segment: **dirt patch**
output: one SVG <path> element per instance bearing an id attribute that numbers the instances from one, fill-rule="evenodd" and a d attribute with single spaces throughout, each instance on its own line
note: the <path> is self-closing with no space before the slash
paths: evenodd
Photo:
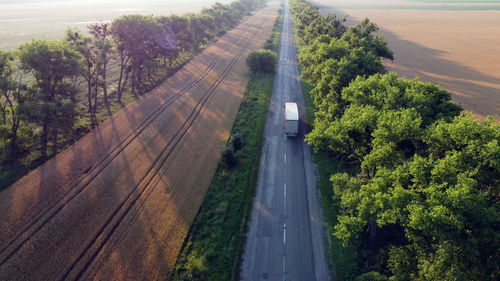
<path id="1" fill-rule="evenodd" d="M 500 58 L 499 54 L 500 37 L 500 11 L 488 10 L 481 11 L 465 10 L 458 11 L 432 10 L 363 9 L 323 10 L 350 15 L 349 24 L 353 24 L 366 17 L 378 24 L 388 41 L 391 49 L 395 52 L 395 60 L 385 62 L 388 69 L 409 78 L 419 76 L 425 81 L 430 81 L 441 85 L 448 89 L 454 96 L 454 100 L 466 109 L 471 111 L 480 118 L 490 115 L 500 116 Z M 321 4 L 334 6 L 338 3 L 342 4 L 345 2 L 332 0 L 319 0 Z M 365 0 L 364 3 L 374 3 Z"/>
<path id="2" fill-rule="evenodd" d="M 119 111 L 95 130 L 0 194 L 0 280 L 164 280 L 171 272 L 190 225 L 202 201 L 233 123 L 247 83 L 245 57 L 252 50 L 262 46 L 270 35 L 278 6 L 273 5 L 257 12 L 194 59 L 176 74 L 150 93 Z"/>

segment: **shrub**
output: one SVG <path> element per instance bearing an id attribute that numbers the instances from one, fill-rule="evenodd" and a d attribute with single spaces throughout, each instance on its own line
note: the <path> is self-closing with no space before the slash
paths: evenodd
<path id="1" fill-rule="evenodd" d="M 235 152 L 239 150 L 243 147 L 244 144 L 243 139 L 241 135 L 237 134 L 238 135 L 234 135 L 232 139 L 232 143 L 233 149 Z"/>
<path id="2" fill-rule="evenodd" d="M 268 41 L 267 39 L 264 45 L 264 49 L 268 50 L 272 50 L 273 48 L 273 41 L 272 39 L 268 39 Z"/>
<path id="3" fill-rule="evenodd" d="M 261 50 L 253 51 L 247 58 L 246 62 L 252 73 L 272 73 L 275 71 L 275 67 L 277 60 L 277 56 L 273 51 L 267 50 Z"/>
<path id="4" fill-rule="evenodd" d="M 226 148 L 223 153 L 222 156 L 222 162 L 225 168 L 229 170 L 233 168 L 238 164 L 238 160 L 234 152 L 231 148 Z"/>
<path id="5" fill-rule="evenodd" d="M 356 278 L 356 281 L 388 281 L 389 279 L 385 276 L 379 273 L 380 272 L 370 271 L 372 272 L 368 272 L 361 275 Z"/>

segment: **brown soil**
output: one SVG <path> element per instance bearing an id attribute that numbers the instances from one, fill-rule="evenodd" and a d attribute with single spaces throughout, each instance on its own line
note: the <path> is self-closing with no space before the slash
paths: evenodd
<path id="1" fill-rule="evenodd" d="M 245 57 L 253 49 L 259 48 L 270 35 L 279 5 L 274 4 L 257 12 L 194 59 L 176 74 L 150 93 L 125 107 L 75 144 L 20 180 L 0 194 L 0 280 L 165 280 L 170 275 L 190 225 L 202 201 L 233 123 L 248 80 L 246 74 Z"/>
<path id="2" fill-rule="evenodd" d="M 454 95 L 453 99 L 465 109 L 473 112 L 477 117 L 482 118 L 488 115 L 495 115 L 500 116 L 500 58 L 499 54 L 500 38 L 500 11 L 475 11 L 469 10 L 457 11 L 425 10 L 344 9 L 324 11 L 350 15 L 349 24 L 353 24 L 366 17 L 378 24 L 395 54 L 395 60 L 386 62 L 387 68 L 409 78 L 420 77 L 425 81 L 430 81 L 441 85 L 447 89 Z M 321 4 L 336 5 L 346 4 L 342 0 L 320 0 Z M 369 0 L 357 1 L 366 4 L 374 4 Z"/>

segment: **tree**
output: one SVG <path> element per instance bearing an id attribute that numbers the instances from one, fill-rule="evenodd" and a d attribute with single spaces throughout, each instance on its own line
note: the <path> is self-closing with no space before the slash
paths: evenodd
<path id="1" fill-rule="evenodd" d="M 258 50 L 250 53 L 246 60 L 246 62 L 252 73 L 274 73 L 275 69 L 277 58 L 276 54 L 272 51 L 268 50 Z"/>
<path id="2" fill-rule="evenodd" d="M 139 88 L 143 86 L 144 71 L 146 65 L 153 62 L 158 56 L 158 46 L 155 41 L 162 33 L 160 27 L 152 16 L 134 15 L 126 15 L 118 18 L 113 21 L 111 30 L 114 38 L 117 44 L 120 55 L 121 62 L 121 66 L 118 95 L 119 102 L 121 99 L 121 95 L 123 91 L 123 85 L 127 82 L 128 74 L 131 73 L 131 92 L 135 94 Z M 122 80 L 124 71 L 126 73 L 125 80 Z"/>
<path id="3" fill-rule="evenodd" d="M 87 86 L 87 95 L 88 111 L 92 118 L 92 123 L 94 126 L 97 121 L 95 117 L 97 108 L 97 98 L 98 94 L 95 87 L 98 83 L 98 72 L 97 63 L 98 58 L 97 49 L 91 37 L 86 36 L 76 29 L 69 28 L 66 32 L 65 41 L 75 50 L 80 54 L 82 59 L 80 73 L 86 82 Z"/>
<path id="4" fill-rule="evenodd" d="M 187 53 L 197 48 L 196 43 L 192 41 L 194 39 L 193 35 L 188 32 L 190 25 L 189 18 L 174 15 L 166 17 L 159 17 L 157 20 L 159 25 L 164 33 L 173 35 L 175 38 L 175 45 L 170 48 L 162 48 L 160 46 L 159 52 L 163 57 L 164 65 L 171 69 L 174 65 L 175 60 L 179 57 L 181 53 Z M 199 32 L 203 34 L 205 32 L 201 31 Z"/>
<path id="5" fill-rule="evenodd" d="M 12 77 L 14 70 L 14 56 L 11 52 L 7 51 L 0 50 L 0 92 L 2 96 L 2 100 L 0 100 L 0 108 L 2 116 L 2 124 L 7 124 L 7 117 L 8 111 L 7 107 L 9 106 L 9 98 L 14 87 L 14 82 Z"/>
<path id="6" fill-rule="evenodd" d="M 13 76 L 15 68 L 14 67 L 14 56 L 13 52 L 0 50 L 0 111 L 2 116 L 0 133 L 4 138 L 4 146 L 6 142 L 6 138 L 10 138 L 10 150 L 11 152 L 10 157 L 13 163 L 15 163 L 17 159 L 17 137 L 21 119 L 19 115 L 19 110 L 18 106 L 22 89 L 21 85 L 16 85 Z"/>
<path id="7" fill-rule="evenodd" d="M 430 83 L 421 82 L 417 79 L 411 80 L 398 78 L 397 73 L 377 74 L 367 78 L 361 77 L 356 78 L 348 87 L 344 87 L 340 96 L 330 89 L 336 86 L 326 85 L 328 78 L 336 75 L 325 75 L 327 80 L 322 80 L 312 92 L 320 109 L 314 124 L 313 130 L 307 137 L 308 142 L 318 149 L 328 149 L 346 157 L 360 162 L 365 158 L 365 167 L 367 172 L 377 168 L 372 160 L 377 159 L 376 163 L 381 162 L 382 158 L 391 163 L 397 163 L 413 155 L 423 144 L 421 129 L 426 127 L 440 119 L 451 120 L 459 114 L 461 108 L 451 102 L 451 95 L 443 89 Z M 336 84 L 338 80 L 330 79 L 329 83 Z M 372 152 L 375 144 L 376 149 Z"/>
<path id="8" fill-rule="evenodd" d="M 323 72 L 326 67 L 327 61 L 338 61 L 347 56 L 350 51 L 347 42 L 331 38 L 325 35 L 319 37 L 312 43 L 300 49 L 298 57 L 300 62 L 304 67 L 302 74 L 303 78 L 314 83 L 318 83 L 323 77 Z"/>
<path id="9" fill-rule="evenodd" d="M 431 83 L 422 82 L 417 78 L 412 80 L 399 78 L 396 73 L 391 73 L 387 74 L 377 74 L 367 78 L 359 77 L 346 88 L 342 92 L 342 99 L 351 104 L 368 105 L 372 105 L 384 110 L 399 110 L 405 108 L 413 108 L 422 116 L 424 125 L 428 125 L 437 120 L 444 118 L 450 120 L 459 114 L 461 110 L 459 106 L 451 102 L 451 94 L 441 87 Z"/>
<path id="10" fill-rule="evenodd" d="M 500 278 L 498 226 L 500 222 L 499 188 L 500 184 L 500 126 L 491 120 L 481 122 L 460 114 L 461 108 L 451 102 L 450 94 L 439 86 L 415 80 L 399 79 L 395 73 L 383 74 L 380 57 L 392 59 L 393 55 L 382 36 L 375 34 L 379 27 L 365 19 L 359 25 L 348 28 L 339 39 L 332 35 L 312 37 L 304 41 L 309 44 L 301 49 L 299 58 L 304 67 L 303 76 L 317 86 L 311 91 L 317 110 L 312 131 L 306 139 L 318 151 L 326 151 L 345 160 L 355 160 L 361 170 L 352 174 L 338 173 L 331 176 L 333 194 L 339 206 L 334 236 L 357 248 L 363 272 L 355 280 L 425 281 L 430 280 L 496 280 Z M 293 0 L 292 9 L 297 25 L 299 37 L 304 38 L 307 32 L 324 32 L 314 26 L 321 20 L 316 9 L 305 0 Z"/>
<path id="11" fill-rule="evenodd" d="M 314 124 L 314 129 L 306 137 L 307 142 L 313 146 L 317 150 L 329 150 L 348 159 L 359 161 L 372 150 L 372 134 L 377 125 L 380 112 L 375 108 L 371 106 L 352 106 L 347 109 L 342 117 L 337 120 L 331 121 L 321 118 L 316 118 Z"/>
<path id="12" fill-rule="evenodd" d="M 380 31 L 377 25 L 369 21 L 369 19 L 365 18 L 357 25 L 348 28 L 346 32 L 342 36 L 342 40 L 348 42 L 351 47 L 361 47 L 368 51 L 373 52 L 376 56 L 390 59 L 394 59 L 393 53 L 389 48 L 387 42 L 384 37 L 380 34 L 375 34 L 373 33 Z"/>
<path id="13" fill-rule="evenodd" d="M 207 14 L 201 13 L 199 14 L 194 14 L 188 15 L 189 21 L 189 25 L 188 29 L 190 34 L 193 36 L 193 40 L 196 44 L 195 48 L 197 49 L 213 39 L 214 37 L 213 30 L 215 30 L 215 22 L 213 18 Z"/>
<path id="14" fill-rule="evenodd" d="M 108 23 L 97 23 L 88 26 L 89 32 L 93 37 L 94 41 L 93 45 L 94 45 L 96 52 L 96 73 L 98 76 L 98 81 L 103 91 L 103 97 L 105 105 L 108 106 L 108 83 L 107 79 L 108 65 L 112 57 L 113 51 L 112 46 L 111 35 L 111 31 Z"/>
<path id="15" fill-rule="evenodd" d="M 306 44 L 313 42 L 320 36 L 327 36 L 330 38 L 339 38 L 345 33 L 347 29 L 344 23 L 346 20 L 346 18 L 340 18 L 333 14 L 329 14 L 324 16 L 320 14 L 317 18 L 313 20 L 306 26 L 304 30 L 303 39 Z"/>
<path id="16" fill-rule="evenodd" d="M 344 40 L 324 37 L 320 37 L 313 44 L 300 50 L 299 60 L 304 66 L 302 76 L 306 79 L 316 84 L 316 87 L 311 91 L 315 104 L 319 109 L 319 114 L 328 120 L 339 117 L 345 108 L 346 104 L 341 96 L 341 92 L 343 88 L 348 86 L 350 82 L 359 76 L 364 77 L 378 73 L 384 73 L 385 69 L 379 57 L 375 56 L 372 52 L 368 52 L 361 47 L 353 48 Z"/>
<path id="17" fill-rule="evenodd" d="M 497 226 L 500 222 L 500 207 L 497 202 L 500 183 L 500 126 L 492 121 L 480 122 L 465 116 L 458 116 L 451 122 L 440 120 L 427 129 L 423 156 L 416 154 L 408 161 L 387 165 L 382 163 L 373 178 L 352 178 L 345 174 L 339 174 L 332 177 L 334 192 L 341 200 L 342 212 L 334 235 L 346 241 L 355 238 L 368 229 L 369 222 L 374 220 L 377 228 L 382 229 L 395 224 L 400 226 L 407 240 L 401 245 L 393 245 L 389 253 L 389 268 L 392 273 L 391 280 L 494 280 L 499 277 L 498 264 L 500 257 L 496 251 L 500 245 L 497 238 Z"/>
<path id="18" fill-rule="evenodd" d="M 78 74 L 80 68 L 81 56 L 72 48 L 67 43 L 60 41 L 54 41 L 34 40 L 19 47 L 19 56 L 22 69 L 31 73 L 34 78 L 33 92 L 35 103 L 31 105 L 32 112 L 31 116 L 33 120 L 42 126 L 41 145 L 42 157 L 45 158 L 47 154 L 47 145 L 51 136 L 52 138 L 54 153 L 57 149 L 57 141 L 60 129 L 67 129 L 71 127 L 71 123 L 74 117 L 74 107 L 76 88 L 69 82 L 70 78 Z"/>

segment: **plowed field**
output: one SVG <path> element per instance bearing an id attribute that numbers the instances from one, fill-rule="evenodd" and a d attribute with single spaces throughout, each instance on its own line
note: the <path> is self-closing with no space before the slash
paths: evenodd
<path id="1" fill-rule="evenodd" d="M 253 49 L 260 48 L 270 35 L 278 6 L 275 4 L 257 12 L 223 37 L 149 94 L 125 107 L 75 144 L 20 180 L 0 194 L 0 280 L 166 280 L 169 276 L 190 225 L 202 201 L 233 123 L 247 83 L 245 57 Z"/>

